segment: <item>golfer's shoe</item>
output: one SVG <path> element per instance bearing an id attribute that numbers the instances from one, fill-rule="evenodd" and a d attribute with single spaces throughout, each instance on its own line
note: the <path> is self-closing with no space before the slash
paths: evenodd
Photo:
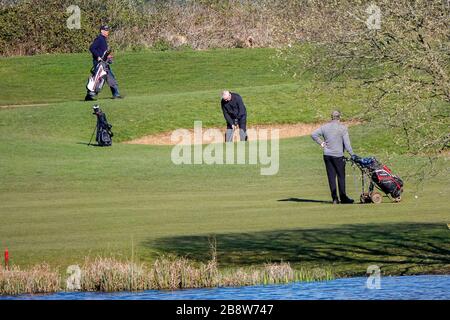
<path id="1" fill-rule="evenodd" d="M 350 198 L 346 197 L 346 198 L 341 199 L 341 203 L 344 204 L 353 204 L 354 202 L 354 200 Z"/>
<path id="2" fill-rule="evenodd" d="M 335 199 L 331 202 L 334 204 L 339 204 L 339 201 L 336 199 Z"/>
<path id="3" fill-rule="evenodd" d="M 85 97 L 85 101 L 94 101 L 95 100 L 94 97 L 89 94 L 88 93 Z"/>
<path id="4" fill-rule="evenodd" d="M 114 99 L 122 99 L 124 98 L 120 95 L 115 95 L 111 98 Z"/>

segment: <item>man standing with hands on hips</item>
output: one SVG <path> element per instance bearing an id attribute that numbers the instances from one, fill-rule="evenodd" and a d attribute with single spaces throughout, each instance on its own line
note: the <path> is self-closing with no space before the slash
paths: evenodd
<path id="1" fill-rule="evenodd" d="M 352 156 L 354 155 L 351 145 L 347 127 L 340 123 L 341 115 L 340 111 L 333 111 L 331 115 L 332 120 L 313 132 L 311 138 L 323 148 L 324 158 L 333 204 L 350 204 L 355 201 L 346 195 L 345 176 L 345 168 L 344 149 Z M 336 180 L 336 176 L 338 181 L 340 203 L 337 195 Z"/>

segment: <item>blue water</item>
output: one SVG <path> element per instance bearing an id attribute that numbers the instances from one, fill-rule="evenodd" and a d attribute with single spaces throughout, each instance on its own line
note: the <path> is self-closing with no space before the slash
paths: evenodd
<path id="1" fill-rule="evenodd" d="M 228 300 L 329 300 L 391 300 L 395 299 L 416 300 L 450 300 L 450 275 L 438 276 L 426 276 L 381 277 L 380 289 L 367 289 L 367 278 L 355 278 L 339 279 L 321 282 L 303 283 L 294 283 L 286 285 L 275 285 L 221 288 L 181 290 L 175 291 L 162 291 L 152 290 L 143 292 L 99 293 L 87 293 L 83 292 L 71 293 L 65 292 L 47 295 L 26 295 L 14 297 L 0 297 L 0 299 L 53 300 L 180 300 L 195 300 L 199 299 L 206 300 L 215 300 L 219 299 Z"/>

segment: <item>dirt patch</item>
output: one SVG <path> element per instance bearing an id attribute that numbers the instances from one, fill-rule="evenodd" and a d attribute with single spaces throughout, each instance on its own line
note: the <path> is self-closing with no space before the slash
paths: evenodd
<path id="1" fill-rule="evenodd" d="M 296 124 L 286 124 L 264 125 L 249 126 L 248 131 L 249 141 L 260 140 L 264 140 L 273 138 L 272 134 L 272 130 L 277 129 L 279 130 L 279 139 L 310 135 L 314 131 L 325 123 L 304 124 L 306 123 L 298 123 Z M 130 144 L 157 145 L 174 145 L 178 143 L 171 141 L 172 131 L 153 135 L 146 136 L 123 143 Z M 221 137 L 221 139 L 215 139 L 214 142 L 219 143 L 224 141 L 224 139 L 226 128 L 203 128 L 201 132 L 212 129 L 218 132 L 217 137 Z M 190 137 L 189 141 L 194 141 L 194 130 L 185 130 L 189 133 Z M 361 123 L 356 121 L 349 122 L 344 122 L 342 123 L 348 126 L 352 126 Z M 234 141 L 238 141 L 239 134 L 237 129 L 234 134 Z M 204 139 L 203 143 L 213 142 L 211 140 Z M 267 135 L 263 134 L 264 130 L 268 132 Z"/>
<path id="2" fill-rule="evenodd" d="M 41 104 L 30 104 L 14 105 L 0 105 L 0 109 L 14 108 L 27 107 L 45 106 L 46 106 L 50 105 L 47 103 L 43 103 Z"/>

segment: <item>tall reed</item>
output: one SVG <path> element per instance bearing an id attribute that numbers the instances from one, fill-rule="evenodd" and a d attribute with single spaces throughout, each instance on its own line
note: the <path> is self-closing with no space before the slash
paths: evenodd
<path id="1" fill-rule="evenodd" d="M 31 270 L 21 270 L 21 268 L 17 266 L 13 266 L 8 269 L 0 266 L 0 295 L 12 295 L 38 293 L 49 293 L 61 291 L 61 278 L 59 272 L 56 270 L 52 270 L 47 264 L 35 265 Z"/>
<path id="2" fill-rule="evenodd" d="M 329 280 L 333 278 L 331 271 L 326 269 L 293 269 L 289 263 L 267 264 L 261 267 L 253 267 L 219 270 L 216 254 L 216 250 L 212 247 L 211 253 L 212 257 L 207 263 L 194 262 L 185 258 L 170 256 L 162 256 L 155 260 L 153 264 L 147 265 L 130 261 L 122 261 L 109 257 L 86 258 L 84 263 L 81 267 L 81 278 L 79 282 L 81 291 L 108 292 L 153 290 L 172 290 L 188 288 L 201 288 L 255 285 L 283 284 L 298 281 L 314 281 Z M 0 267 L 0 295 L 14 295 L 30 293 L 50 293 L 68 289 L 63 283 L 57 270 L 51 270 L 48 265 L 44 264 L 33 267 L 29 270 L 22 270 L 15 265 L 9 270 Z"/>

